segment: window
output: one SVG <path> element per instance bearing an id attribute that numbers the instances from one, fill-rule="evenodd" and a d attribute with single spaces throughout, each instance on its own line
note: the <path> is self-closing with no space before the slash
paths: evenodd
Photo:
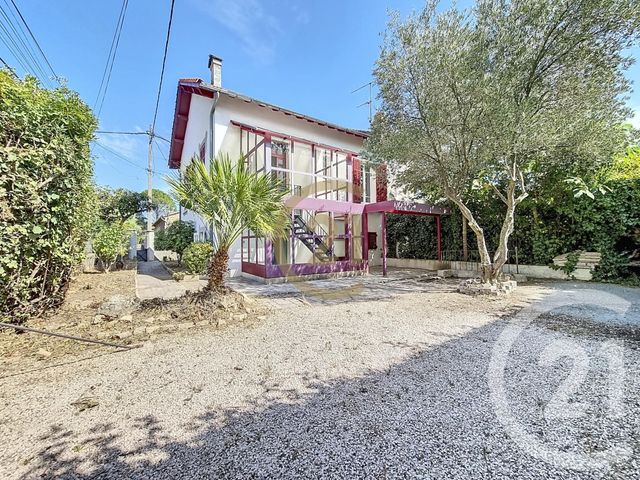
<path id="1" fill-rule="evenodd" d="M 371 167 L 362 163 L 361 168 L 362 194 L 362 203 L 371 203 Z"/>

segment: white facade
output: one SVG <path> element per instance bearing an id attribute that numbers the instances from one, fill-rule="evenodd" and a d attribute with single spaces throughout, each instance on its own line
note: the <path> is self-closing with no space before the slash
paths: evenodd
<path id="1" fill-rule="evenodd" d="M 298 118 L 280 111 L 275 111 L 268 105 L 262 106 L 254 101 L 248 102 L 241 98 L 231 96 L 221 93 L 213 113 L 213 125 L 214 151 L 211 153 L 210 128 L 210 118 L 214 102 L 212 98 L 196 94 L 191 95 L 189 112 L 180 165 L 182 173 L 194 156 L 200 154 L 204 142 L 205 163 L 220 153 L 227 153 L 233 160 L 241 157 L 240 139 L 241 129 L 235 125 L 239 123 L 260 129 L 355 153 L 359 153 L 363 147 L 363 138 L 311 122 L 304 118 Z M 182 219 L 186 221 L 193 221 L 196 226 L 196 235 L 198 240 L 204 241 L 209 239 L 209 229 L 195 213 L 183 209 Z M 241 241 L 237 240 L 230 252 L 230 276 L 241 275 Z M 375 172 L 371 169 L 369 181 L 369 188 L 363 187 L 363 191 L 369 191 L 369 198 L 363 198 L 367 203 L 376 201 L 376 183 Z M 380 215 L 370 216 L 369 231 L 377 231 L 380 240 Z M 305 174 L 291 173 L 292 183 L 304 183 Z M 375 265 L 380 257 L 380 241 L 378 241 L 378 252 L 370 251 L 370 257 Z M 310 166 L 305 169 L 308 175 L 314 174 Z M 270 168 L 271 160 L 264 162 L 268 171 Z M 305 263 L 304 258 L 296 258 L 296 262 Z M 352 181 L 350 177 L 344 181 Z M 299 255 L 305 255 L 302 250 Z M 347 202 L 352 198 L 345 198 Z"/>

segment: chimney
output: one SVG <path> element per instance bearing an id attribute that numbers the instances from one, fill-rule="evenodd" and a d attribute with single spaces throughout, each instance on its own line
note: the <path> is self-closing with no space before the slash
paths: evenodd
<path id="1" fill-rule="evenodd" d="M 222 58 L 210 54 L 209 57 L 208 66 L 210 70 L 211 74 L 211 84 L 216 87 L 221 87 L 221 80 L 222 62 Z"/>

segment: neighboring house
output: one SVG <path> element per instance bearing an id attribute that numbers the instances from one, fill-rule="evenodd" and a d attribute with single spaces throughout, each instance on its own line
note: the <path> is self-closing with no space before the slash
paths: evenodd
<path id="1" fill-rule="evenodd" d="M 386 265 L 384 238 L 385 213 L 408 213 L 437 216 L 439 229 L 439 215 L 448 212 L 437 207 L 409 202 L 387 201 L 386 167 L 373 168 L 359 156 L 368 132 L 339 126 L 222 88 L 221 81 L 222 60 L 210 54 L 211 85 L 196 78 L 180 79 L 178 86 L 169 160 L 169 166 L 183 171 L 195 156 L 207 162 L 220 152 L 228 153 L 232 159 L 244 158 L 251 170 L 281 179 L 289 192 L 286 203 L 291 208 L 291 230 L 288 238 L 269 242 L 247 230 L 230 251 L 230 276 L 243 275 L 275 280 L 293 276 L 365 271 L 372 265 Z M 182 219 L 194 222 L 199 240 L 209 240 L 209 229 L 195 213 L 182 208 Z"/>
<path id="2" fill-rule="evenodd" d="M 159 217 L 153 224 L 153 228 L 154 232 L 158 232 L 163 231 L 173 223 L 180 220 L 180 216 L 179 212 L 175 212 Z"/>

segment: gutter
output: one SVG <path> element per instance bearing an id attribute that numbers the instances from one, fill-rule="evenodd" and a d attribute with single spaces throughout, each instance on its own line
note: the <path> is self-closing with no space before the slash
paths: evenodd
<path id="1" fill-rule="evenodd" d="M 213 100 L 209 115 L 209 142 L 210 146 L 209 150 L 210 154 L 210 163 L 215 156 L 215 111 L 220 98 L 220 91 L 215 91 L 213 95 L 212 100 Z M 210 240 L 213 247 L 213 226 L 212 223 L 209 227 L 210 231 Z"/>
<path id="2" fill-rule="evenodd" d="M 211 159 L 213 159 L 215 151 L 215 124 L 214 120 L 215 116 L 215 111 L 220 98 L 220 92 L 215 91 L 213 95 L 213 101 L 211 109 L 209 115 L 209 139 L 210 143 L 209 147 L 210 155 Z"/>

